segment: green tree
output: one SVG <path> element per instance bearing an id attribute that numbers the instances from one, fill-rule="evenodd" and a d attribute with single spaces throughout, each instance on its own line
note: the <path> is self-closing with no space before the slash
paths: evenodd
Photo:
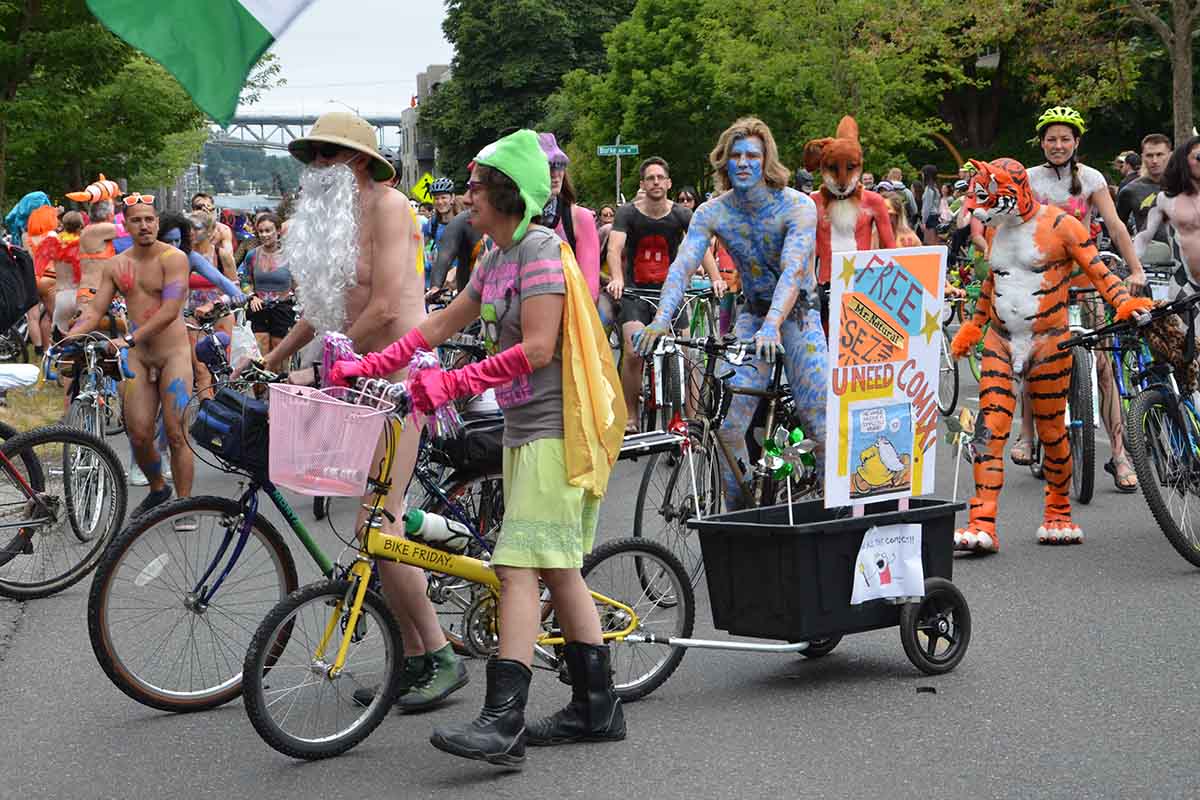
<path id="1" fill-rule="evenodd" d="M 421 123 L 429 128 L 439 147 L 439 170 L 460 180 L 465 179 L 465 166 L 481 147 L 495 139 L 499 132 L 510 127 L 539 125 L 546 113 L 546 99 L 561 86 L 563 75 L 574 68 L 598 72 L 605 56 L 601 36 L 629 13 L 634 0 L 612 0 L 603 4 L 578 0 L 513 0 L 501 4 L 487 0 L 448 0 L 443 30 L 455 50 L 451 76 L 420 108 Z"/>
<path id="2" fill-rule="evenodd" d="M 25 175 L 46 171 L 48 165 L 28 165 L 22 159 L 43 157 L 24 145 L 31 137 L 37 138 L 41 130 L 62 137 L 62 123 L 72 125 L 84 115 L 76 99 L 111 80 L 132 56 L 134 51 L 98 24 L 87 10 L 84 0 L 0 0 L 0 207 L 8 208 L 8 195 L 18 196 L 39 186 Z"/>
<path id="3" fill-rule="evenodd" d="M 1200 1 L 1191 0 L 1129 0 L 1128 13 L 1148 25 L 1161 40 L 1170 58 L 1172 81 L 1172 101 L 1174 120 L 1174 141 L 1182 144 L 1193 133 L 1194 103 L 1193 89 L 1194 83 L 1194 51 L 1198 25 L 1200 21 Z"/>

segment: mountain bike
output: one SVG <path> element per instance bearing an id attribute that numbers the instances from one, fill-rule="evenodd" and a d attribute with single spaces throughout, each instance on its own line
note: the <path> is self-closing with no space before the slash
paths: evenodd
<path id="1" fill-rule="evenodd" d="M 1059 348 L 1092 347 L 1106 337 L 1116 335 L 1135 335 L 1147 325 L 1166 325 L 1170 316 L 1183 318 L 1186 327 L 1183 336 L 1185 343 L 1182 354 L 1152 351 L 1152 363 L 1133 378 L 1144 387 L 1133 398 L 1126 420 L 1127 445 L 1143 495 L 1156 521 L 1175 550 L 1192 565 L 1200 566 L 1200 501 L 1200 419 L 1192 391 L 1181 393 L 1176 377 L 1179 367 L 1194 373 L 1193 363 L 1196 353 L 1195 323 L 1200 294 L 1192 295 L 1155 307 L 1141 320 L 1133 319 L 1107 325 L 1063 342 Z"/>
<path id="2" fill-rule="evenodd" d="M 258 734 L 275 750 L 298 759 L 322 759 L 343 753 L 370 735 L 392 708 L 402 660 L 400 631 L 383 598 L 370 586 L 375 561 L 381 557 L 480 585 L 496 604 L 501 584 L 488 562 L 382 532 L 387 483 L 373 482 L 374 497 L 360 535 L 355 558 L 344 576 L 311 584 L 291 594 L 268 613 L 255 632 L 243 663 L 245 709 Z M 694 594 L 677 560 L 657 543 L 630 539 L 605 543 L 590 554 L 582 568 L 599 611 L 604 641 L 611 643 L 615 691 L 626 701 L 647 695 L 673 674 L 685 650 L 655 641 L 666 636 L 689 636 L 694 622 Z M 402 386 L 380 391 L 364 387 L 357 400 L 389 412 L 385 433 L 386 453 L 378 474 L 389 475 L 402 418 L 410 411 Z M 555 650 L 566 644 L 550 606 L 543 606 L 543 632 L 534 647 L 538 664 L 557 670 L 561 661 Z M 353 698 L 355 690 L 383 687 L 365 708 Z"/>
<path id="3" fill-rule="evenodd" d="M 0 448 L 0 596 L 24 600 L 48 596 L 67 588 L 88 575 L 123 522 L 128 501 L 122 466 L 113 451 L 98 437 L 71 427 L 57 425 L 33 429 L 7 438 Z M 33 372 L 25 386 L 37 380 L 37 368 Z"/>

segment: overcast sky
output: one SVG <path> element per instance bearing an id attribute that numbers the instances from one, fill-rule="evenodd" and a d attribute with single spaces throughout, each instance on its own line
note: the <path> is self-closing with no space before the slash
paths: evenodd
<path id="1" fill-rule="evenodd" d="M 401 112 L 416 92 L 416 74 L 431 64 L 450 64 L 452 49 L 440 29 L 446 12 L 442 0 L 315 0 L 273 45 L 288 84 L 267 93 L 254 106 L 239 108 L 239 112 L 316 114 L 345 107 L 330 101 L 337 100 L 360 111 L 364 115 Z"/>

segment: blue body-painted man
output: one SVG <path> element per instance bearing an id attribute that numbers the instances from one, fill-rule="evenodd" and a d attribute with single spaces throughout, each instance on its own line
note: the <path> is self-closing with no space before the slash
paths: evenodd
<path id="1" fill-rule="evenodd" d="M 723 133 L 710 157 L 722 194 L 697 209 L 662 290 L 661 304 L 653 323 L 641 332 L 634 343 L 641 354 L 652 353 L 655 339 L 670 332 L 670 322 L 682 302 L 687 278 L 697 269 L 712 236 L 718 236 L 737 265 L 747 303 L 735 322 L 734 333 L 741 340 L 754 340 L 757 358 L 739 368 L 731 381 L 735 387 L 766 388 L 770 377 L 770 363 L 782 356 L 800 420 L 807 435 L 817 441 L 818 475 L 822 475 L 827 377 L 827 346 L 820 319 L 813 259 L 817 213 L 812 199 L 786 186 L 791 174 L 778 162 L 777 147 L 768 127 L 756 118 L 742 118 Z M 744 438 L 751 423 L 759 398 L 736 394 L 718 436 L 744 465 L 749 461 Z M 732 469 L 722 460 L 727 507 L 736 508 L 746 504 Z"/>

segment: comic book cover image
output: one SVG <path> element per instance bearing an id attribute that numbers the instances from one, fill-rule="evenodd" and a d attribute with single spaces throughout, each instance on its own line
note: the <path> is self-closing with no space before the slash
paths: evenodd
<path id="1" fill-rule="evenodd" d="M 911 471 L 913 439 L 910 402 L 851 410 L 851 457 L 857 462 L 850 477 L 850 497 L 854 502 L 879 495 L 911 491 L 912 479 Z"/>

